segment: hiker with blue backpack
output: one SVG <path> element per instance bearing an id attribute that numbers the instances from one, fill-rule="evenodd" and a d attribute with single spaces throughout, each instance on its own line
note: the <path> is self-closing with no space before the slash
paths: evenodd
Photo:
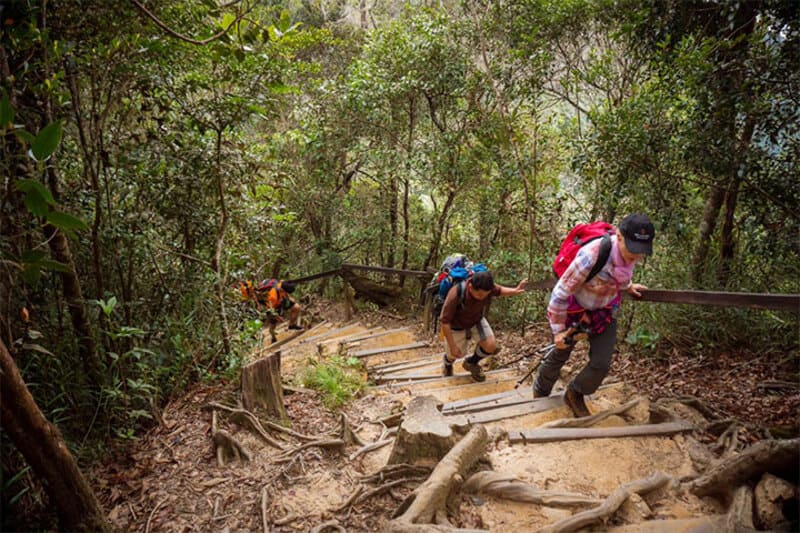
<path id="1" fill-rule="evenodd" d="M 497 352 L 497 348 L 494 334 L 483 312 L 492 297 L 502 297 L 522 294 L 527 284 L 526 278 L 513 288 L 495 284 L 492 274 L 481 263 L 473 265 L 469 264 L 469 268 L 457 267 L 462 270 L 451 269 L 447 278 L 449 284 L 439 317 L 446 352 L 443 359 L 443 377 L 453 376 L 453 363 L 466 354 L 471 339 L 477 334 L 477 343 L 473 354 L 466 358 L 462 363 L 465 370 L 469 371 L 474 381 L 483 382 L 486 378 L 479 363 L 483 359 Z"/>
<path id="2" fill-rule="evenodd" d="M 553 266 L 554 271 L 559 279 L 551 294 L 547 310 L 548 319 L 554 338 L 555 348 L 542 361 L 533 385 L 533 398 L 548 397 L 575 344 L 574 333 L 578 330 L 587 331 L 589 343 L 589 362 L 567 386 L 563 399 L 576 417 L 590 416 L 583 396 L 594 393 L 609 372 L 616 341 L 617 324 L 616 317 L 620 305 L 622 290 L 637 297 L 648 287 L 632 282 L 634 266 L 646 256 L 651 254 L 655 228 L 647 216 L 640 214 L 630 214 L 616 227 L 604 222 L 577 225 L 569 233 L 563 243 Z"/>

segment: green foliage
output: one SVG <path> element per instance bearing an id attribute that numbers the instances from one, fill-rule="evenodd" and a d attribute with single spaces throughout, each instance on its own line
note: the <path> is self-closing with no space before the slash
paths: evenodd
<path id="1" fill-rule="evenodd" d="M 340 407 L 362 392 L 366 386 L 366 381 L 361 370 L 361 362 L 355 357 L 346 358 L 339 356 L 333 356 L 322 362 L 313 362 L 305 371 L 301 378 L 302 385 L 320 391 L 323 396 L 323 403 L 330 408 Z"/>

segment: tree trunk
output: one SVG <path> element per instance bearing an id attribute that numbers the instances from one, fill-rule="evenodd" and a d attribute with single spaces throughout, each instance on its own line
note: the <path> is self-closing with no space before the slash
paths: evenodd
<path id="1" fill-rule="evenodd" d="M 423 264 L 422 270 L 427 270 L 430 265 L 435 259 L 438 253 L 441 240 L 448 215 L 456 196 L 456 190 L 452 188 L 449 192 L 441 213 L 439 217 L 437 226 L 434 233 L 429 250 L 429 252 Z"/>
<path id="2" fill-rule="evenodd" d="M 216 279 L 216 289 L 220 322 L 223 344 L 224 353 L 227 355 L 231 353 L 230 332 L 225 302 L 225 284 L 222 260 L 224 245 L 225 234 L 227 225 L 227 212 L 225 198 L 225 187 L 223 174 L 221 166 L 221 144 L 222 132 L 224 128 L 217 129 L 216 150 L 216 166 L 218 193 L 220 205 L 220 220 L 214 256 L 212 260 L 212 268 L 215 273 Z"/>
<path id="3" fill-rule="evenodd" d="M 732 265 L 735 253 L 736 242 L 734 237 L 735 221 L 735 214 L 742 177 L 747 172 L 746 163 L 746 154 L 749 149 L 755 127 L 755 119 L 751 113 L 746 121 L 739 140 L 739 146 L 735 156 L 739 161 L 735 168 L 725 196 L 725 211 L 721 233 L 720 254 L 720 261 L 717 273 L 717 279 L 720 287 L 727 286 L 732 270 Z"/>
<path id="4" fill-rule="evenodd" d="M 725 195 L 724 189 L 718 185 L 714 185 L 709 192 L 699 230 L 699 237 L 695 249 L 693 260 L 694 269 L 693 272 L 693 280 L 695 288 L 700 288 L 703 280 L 706 269 L 706 261 L 710 246 L 711 238 L 714 232 L 722 203 Z"/>
<path id="5" fill-rule="evenodd" d="M 0 340 L 0 422 L 4 431 L 9 435 L 15 446 L 39 477 L 43 478 L 48 497 L 56 509 L 61 529 L 71 531 L 112 531 L 100 505 L 69 451 L 59 430 L 46 419 L 36 404 L 4 343 Z"/>
<path id="6" fill-rule="evenodd" d="M 88 312 L 67 238 L 64 234 L 52 225 L 48 224 L 44 228 L 44 233 L 49 245 L 51 255 L 54 260 L 66 265 L 66 271 L 59 273 L 62 283 L 64 296 L 67 303 L 74 332 L 78 336 L 79 348 L 85 371 L 93 387 L 99 390 L 105 381 L 103 377 L 101 361 L 97 351 L 96 343 L 89 320 Z"/>

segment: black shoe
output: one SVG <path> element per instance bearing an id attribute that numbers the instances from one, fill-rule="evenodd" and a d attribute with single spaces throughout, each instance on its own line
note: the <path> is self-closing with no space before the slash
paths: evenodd
<path id="1" fill-rule="evenodd" d="M 533 397 L 534 399 L 548 397 L 549 395 L 550 394 L 545 394 L 536 390 L 537 389 L 533 388 Z"/>
<path id="2" fill-rule="evenodd" d="M 571 387 L 568 386 L 564 394 L 564 402 L 571 410 L 576 418 L 580 418 L 592 416 L 585 403 L 583 394 L 574 391 Z"/>
<path id="3" fill-rule="evenodd" d="M 463 366 L 464 369 L 471 373 L 473 380 L 477 382 L 482 382 L 486 380 L 486 377 L 481 368 L 479 363 L 471 363 L 464 359 Z"/>
<path id="4" fill-rule="evenodd" d="M 290 330 L 301 330 L 305 329 L 301 326 L 296 324 L 291 324 L 293 325 L 289 325 L 287 329 Z"/>

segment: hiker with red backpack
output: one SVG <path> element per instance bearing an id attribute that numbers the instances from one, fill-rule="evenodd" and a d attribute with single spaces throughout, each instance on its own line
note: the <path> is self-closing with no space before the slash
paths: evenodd
<path id="1" fill-rule="evenodd" d="M 473 273 L 466 278 L 452 285 L 446 294 L 439 318 L 442 333 L 445 340 L 445 351 L 443 362 L 443 377 L 453 376 L 453 362 L 464 356 L 473 335 L 477 335 L 477 343 L 473 354 L 465 359 L 462 364 L 465 370 L 469 371 L 474 381 L 481 382 L 486 379 L 479 361 L 497 352 L 495 336 L 484 314 L 484 310 L 492 297 L 502 297 L 522 294 L 527 284 L 526 278 L 513 288 L 495 284 L 491 272 L 484 269 Z"/>
<path id="2" fill-rule="evenodd" d="M 603 222 L 578 225 L 572 229 L 564 241 L 554 264 L 554 270 L 559 279 L 551 294 L 547 310 L 548 319 L 554 338 L 555 347 L 541 363 L 533 385 L 533 398 L 549 396 L 561 369 L 568 359 L 575 344 L 573 337 L 576 330 L 588 330 L 589 349 L 589 362 L 567 386 L 563 399 L 576 417 L 590 416 L 590 412 L 585 404 L 584 396 L 595 392 L 609 371 L 616 341 L 617 324 L 616 315 L 620 305 L 622 290 L 637 297 L 648 287 L 632 282 L 634 266 L 646 256 L 651 255 L 655 228 L 647 216 L 640 214 L 631 214 L 624 218 L 617 228 Z"/>

